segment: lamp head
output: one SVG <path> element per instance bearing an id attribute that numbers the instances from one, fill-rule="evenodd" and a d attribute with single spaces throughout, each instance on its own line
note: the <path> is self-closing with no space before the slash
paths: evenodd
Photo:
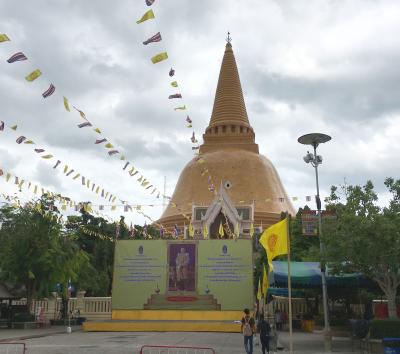
<path id="1" fill-rule="evenodd" d="M 314 156 L 313 155 L 312 153 L 308 152 L 307 151 L 307 155 L 304 156 L 303 159 L 306 163 L 311 163 L 309 162 L 313 161 Z"/>

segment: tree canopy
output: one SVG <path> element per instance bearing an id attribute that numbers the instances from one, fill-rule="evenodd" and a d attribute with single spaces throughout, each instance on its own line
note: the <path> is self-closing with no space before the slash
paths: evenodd
<path id="1" fill-rule="evenodd" d="M 378 198 L 371 180 L 363 186 L 353 186 L 349 185 L 343 186 L 339 189 L 335 185 L 331 189 L 331 194 L 327 201 L 327 209 L 334 211 L 337 216 L 337 221 L 328 222 L 324 227 L 324 242 L 326 246 L 326 259 L 336 272 L 360 272 L 368 276 L 377 283 L 388 299 L 389 317 L 396 317 L 396 307 L 395 300 L 400 281 L 400 181 L 392 178 L 386 178 L 385 185 L 390 196 L 390 201 L 388 207 L 381 207 L 377 204 Z"/>

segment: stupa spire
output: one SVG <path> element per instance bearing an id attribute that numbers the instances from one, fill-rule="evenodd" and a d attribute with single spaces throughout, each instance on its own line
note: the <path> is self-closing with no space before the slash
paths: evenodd
<path id="1" fill-rule="evenodd" d="M 254 141 L 254 132 L 249 122 L 238 71 L 234 54 L 232 48 L 230 33 L 228 31 L 227 41 L 220 71 L 210 122 L 203 137 L 205 142 L 201 147 L 201 152 L 224 148 L 229 146 L 253 151 L 258 153 L 258 147 Z"/>

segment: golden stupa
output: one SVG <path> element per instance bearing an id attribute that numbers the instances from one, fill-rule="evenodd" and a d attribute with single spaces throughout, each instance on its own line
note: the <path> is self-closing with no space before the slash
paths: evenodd
<path id="1" fill-rule="evenodd" d="M 258 146 L 255 142 L 255 133 L 249 122 L 236 63 L 231 44 L 228 40 L 223 58 L 210 122 L 203 135 L 204 143 L 200 146 L 199 155 L 190 161 L 181 173 L 174 192 L 167 207 L 159 220 L 167 229 L 178 229 L 186 234 L 190 222 L 194 226 L 197 237 L 212 237 L 221 223 L 235 231 L 238 237 L 247 237 L 252 227 L 264 228 L 278 221 L 282 212 L 294 213 L 294 209 L 286 193 L 275 168 L 267 158 L 259 154 Z"/>

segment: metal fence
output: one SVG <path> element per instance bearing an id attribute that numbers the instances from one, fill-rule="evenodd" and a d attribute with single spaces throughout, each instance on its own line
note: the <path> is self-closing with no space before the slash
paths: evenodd
<path id="1" fill-rule="evenodd" d="M 25 354 L 26 352 L 26 347 L 25 343 L 2 342 L 1 342 L 0 343 L 0 354 Z"/>

